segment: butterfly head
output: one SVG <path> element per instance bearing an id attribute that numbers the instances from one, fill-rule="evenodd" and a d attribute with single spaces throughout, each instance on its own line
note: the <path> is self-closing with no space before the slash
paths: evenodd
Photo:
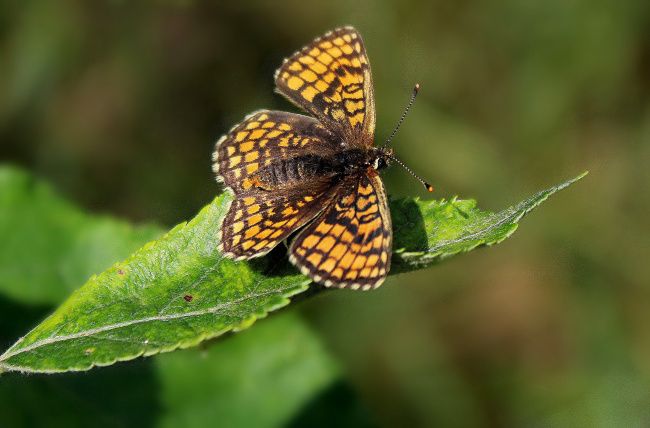
<path id="1" fill-rule="evenodd" d="M 383 147 L 375 148 L 374 147 L 372 161 L 372 166 L 375 170 L 379 170 L 388 166 L 391 160 L 394 159 L 393 154 L 393 148 L 387 149 Z"/>

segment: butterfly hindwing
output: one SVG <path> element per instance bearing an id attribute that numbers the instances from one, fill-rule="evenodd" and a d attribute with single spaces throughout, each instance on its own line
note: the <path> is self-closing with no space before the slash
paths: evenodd
<path id="1" fill-rule="evenodd" d="M 314 153 L 324 156 L 337 152 L 341 145 L 318 121 L 311 117 L 287 112 L 262 110 L 248 116 L 217 142 L 216 149 L 213 156 L 213 168 L 219 180 L 223 182 L 237 194 L 250 190 L 255 185 L 255 177 L 266 167 L 272 164 L 301 154 Z"/>

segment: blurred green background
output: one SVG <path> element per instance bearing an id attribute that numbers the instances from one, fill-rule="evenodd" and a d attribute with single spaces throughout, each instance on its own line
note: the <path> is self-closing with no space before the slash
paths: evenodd
<path id="1" fill-rule="evenodd" d="M 209 162 L 215 141 L 248 113 L 261 108 L 297 111 L 273 89 L 273 72 L 288 55 L 331 28 L 353 24 L 362 34 L 373 70 L 377 115 L 377 142 L 389 137 L 417 82 L 421 93 L 394 141 L 397 156 L 436 188 L 432 196 L 399 166 L 383 174 L 390 195 L 474 199 L 483 210 L 498 211 L 535 192 L 590 170 L 588 177 L 554 197 L 523 222 L 513 238 L 496 247 L 459 257 L 427 270 L 389 278 L 377 292 L 329 292 L 294 306 L 332 355 L 373 424 L 384 426 L 646 426 L 650 424 L 650 315 L 650 201 L 650 3 L 644 0 L 370 1 L 228 1 L 199 3 L 190 0 L 138 2 L 61 0 L 56 2 L 1 0 L 0 5 L 0 162 L 24 167 L 90 213 L 110 214 L 136 223 L 153 221 L 167 228 L 191 218 L 219 192 Z M 51 309 L 37 307 L 21 313 L 29 329 Z M 140 409 L 146 427 L 153 424 L 155 410 Z M 2 338 L 7 346 L 25 332 Z"/>

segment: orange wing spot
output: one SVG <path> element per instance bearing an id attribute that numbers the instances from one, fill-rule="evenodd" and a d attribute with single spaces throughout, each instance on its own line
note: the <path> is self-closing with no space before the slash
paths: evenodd
<path id="1" fill-rule="evenodd" d="M 264 121 L 268 119 L 268 115 L 265 113 L 262 114 L 258 116 L 258 120 L 263 121 Z"/>
<path id="2" fill-rule="evenodd" d="M 304 256 L 306 254 L 306 250 L 303 248 L 298 248 L 295 250 L 300 256 Z"/>
<path id="3" fill-rule="evenodd" d="M 357 278 L 358 272 L 354 270 L 349 272 L 348 272 L 346 276 L 345 275 L 345 279 L 349 279 L 353 280 Z"/>
<path id="4" fill-rule="evenodd" d="M 379 273 L 379 268 L 377 267 L 375 267 L 372 271 L 370 275 L 372 277 L 377 277 Z"/>
<path id="5" fill-rule="evenodd" d="M 314 198 L 311 196 L 305 196 L 304 199 L 307 202 L 311 202 Z"/>
<path id="6" fill-rule="evenodd" d="M 239 222 L 234 223 L 232 227 L 233 231 L 234 234 L 238 234 L 243 230 L 245 225 L 244 222 L 239 221 Z"/>
<path id="7" fill-rule="evenodd" d="M 323 264 L 318 267 L 320 271 L 321 270 L 327 272 L 331 272 L 336 266 L 336 262 L 337 261 L 332 258 L 328 258 Z"/>
<path id="8" fill-rule="evenodd" d="M 353 99 L 360 100 L 360 102 L 363 102 L 364 94 L 363 96 L 363 91 L 362 89 L 358 89 L 353 92 L 347 91 L 349 92 L 344 93 L 345 98 L 349 99 Z M 359 108 L 364 108 L 365 104 L 365 103 L 361 105 L 360 104 Z"/>
<path id="9" fill-rule="evenodd" d="M 354 116 L 349 119 L 352 127 L 356 127 L 359 124 L 363 122 L 364 117 L 364 113 L 360 112 Z"/>
<path id="10" fill-rule="evenodd" d="M 356 68 L 360 68 L 362 67 L 362 63 L 361 62 L 358 58 L 354 57 L 351 61 L 352 66 Z"/>
<path id="11" fill-rule="evenodd" d="M 352 40 L 352 38 L 350 34 L 345 34 L 344 33 L 343 38 L 347 43 L 350 43 Z"/>
<path id="12" fill-rule="evenodd" d="M 257 250 L 261 250 L 262 248 L 266 247 L 269 242 L 270 241 L 264 240 L 254 246 L 253 249 Z"/>
<path id="13" fill-rule="evenodd" d="M 371 268 L 369 267 L 364 267 L 359 274 L 362 277 L 369 277 L 371 272 Z"/>
<path id="14" fill-rule="evenodd" d="M 330 84 L 335 80 L 336 76 L 336 74 L 335 73 L 330 71 L 322 76 L 322 79 L 329 84 Z"/>
<path id="15" fill-rule="evenodd" d="M 318 266 L 320 263 L 323 257 L 321 254 L 314 252 L 313 252 L 305 259 L 314 266 Z"/>
<path id="16" fill-rule="evenodd" d="M 315 230 L 315 232 L 319 233 L 322 236 L 328 235 L 330 231 L 333 227 L 333 225 L 324 222 L 320 222 L 322 223 L 319 223 Z"/>
<path id="17" fill-rule="evenodd" d="M 298 219 L 299 218 L 295 217 L 293 218 L 287 222 L 286 227 L 289 228 L 293 226 L 298 220 Z"/>
<path id="18" fill-rule="evenodd" d="M 372 194 L 374 191 L 374 190 L 373 186 L 369 185 L 365 185 L 367 186 L 360 186 L 358 189 L 359 193 L 360 193 L 365 196 Z"/>
<path id="19" fill-rule="evenodd" d="M 388 257 L 386 252 L 384 250 L 381 254 L 381 260 L 383 264 L 387 263 L 387 257 Z"/>
<path id="20" fill-rule="evenodd" d="M 339 244 L 334 247 L 332 251 L 330 251 L 330 256 L 338 260 L 340 260 L 345 254 L 347 250 L 347 246 L 343 244 Z"/>
<path id="21" fill-rule="evenodd" d="M 271 235 L 270 234 L 270 238 L 275 239 L 281 236 L 284 231 L 281 229 L 280 229 L 276 231 Z"/>
<path id="22" fill-rule="evenodd" d="M 313 63 L 311 66 L 311 69 L 315 72 L 320 75 L 324 74 L 328 69 L 325 65 L 315 61 L 315 60 L 312 59 Z"/>
<path id="23" fill-rule="evenodd" d="M 310 66 L 311 66 L 317 62 L 312 57 L 308 56 L 303 56 L 299 58 L 298 57 L 298 61 L 303 64 Z M 302 68 L 303 67 L 299 68 L 302 69 Z"/>
<path id="24" fill-rule="evenodd" d="M 332 40 L 332 41 L 334 45 L 340 46 L 346 43 L 344 41 L 341 37 L 338 37 Z"/>
<path id="25" fill-rule="evenodd" d="M 282 215 L 286 217 L 290 216 L 297 213 L 297 211 L 291 207 L 287 207 L 282 211 Z"/>
<path id="26" fill-rule="evenodd" d="M 292 129 L 290 125 L 283 123 L 278 126 L 278 127 L 279 130 L 284 131 L 288 131 Z"/>
<path id="27" fill-rule="evenodd" d="M 309 235 L 303 242 L 302 246 L 308 249 L 312 249 L 313 248 L 317 245 L 319 241 L 319 237 L 315 235 Z"/>
<path id="28" fill-rule="evenodd" d="M 339 237 L 344 230 L 345 230 L 345 226 L 344 226 L 340 224 L 337 224 L 333 226 L 331 230 L 331 235 L 334 236 Z"/>
<path id="29" fill-rule="evenodd" d="M 233 220 L 236 221 L 240 219 L 243 215 L 243 210 L 237 210 L 234 216 Z"/>
<path id="30" fill-rule="evenodd" d="M 333 57 L 337 58 L 341 56 L 342 55 L 342 51 L 338 48 L 337 47 L 333 47 L 327 50 L 327 52 Z"/>
<path id="31" fill-rule="evenodd" d="M 341 238 L 342 238 L 341 241 L 345 243 L 352 243 L 354 239 L 354 235 L 352 235 L 349 231 L 345 230 L 346 231 L 343 231 Z"/>
<path id="32" fill-rule="evenodd" d="M 324 92 L 329 88 L 329 84 L 322 80 L 318 80 L 314 85 L 317 90 L 322 93 L 323 92 Z"/>
<path id="33" fill-rule="evenodd" d="M 314 48 L 310 50 L 308 54 L 312 57 L 316 57 L 322 52 L 316 47 L 314 47 Z"/>
<path id="34" fill-rule="evenodd" d="M 253 237 L 259 233 L 261 229 L 260 228 L 260 227 L 256 225 L 254 226 L 249 228 L 245 231 L 244 235 L 245 239 L 249 239 Z"/>
<path id="35" fill-rule="evenodd" d="M 259 152 L 255 151 L 253 152 L 247 153 L 244 158 L 244 161 L 247 162 L 251 162 L 256 160 L 259 156 Z"/>
<path id="36" fill-rule="evenodd" d="M 272 128 L 277 124 L 274 122 L 272 122 L 268 121 L 270 122 L 265 122 L 262 126 L 262 128 Z"/>
<path id="37" fill-rule="evenodd" d="M 350 99 L 345 99 L 347 100 L 343 103 L 347 111 L 351 113 L 359 110 L 363 110 L 365 106 L 365 104 L 363 100 L 356 101 L 356 102 Z"/>
<path id="38" fill-rule="evenodd" d="M 258 144 L 260 148 L 264 148 L 268 142 L 270 140 L 266 139 L 263 139 L 259 141 Z"/>
<path id="39" fill-rule="evenodd" d="M 321 62 L 326 65 L 329 65 L 333 60 L 333 59 L 330 55 L 325 52 L 322 52 L 321 54 L 317 56 L 317 59 Z"/>
<path id="40" fill-rule="evenodd" d="M 242 132 L 238 132 L 235 137 L 235 142 L 240 142 L 242 141 L 248 136 L 249 132 L 245 131 L 240 131 Z"/>
<path id="41" fill-rule="evenodd" d="M 241 240 L 241 235 L 235 235 L 233 238 L 232 242 L 232 246 L 237 246 Z"/>
<path id="42" fill-rule="evenodd" d="M 260 125 L 260 123 L 256 121 L 255 122 L 251 122 L 247 124 L 246 129 L 250 130 L 253 129 L 258 128 Z"/>
<path id="43" fill-rule="evenodd" d="M 229 158 L 229 167 L 232 168 L 239 164 L 241 161 L 242 157 L 240 156 L 233 156 Z"/>
<path id="44" fill-rule="evenodd" d="M 255 172 L 259 169 L 259 167 L 258 163 L 252 163 L 248 165 L 247 164 L 246 169 L 247 173 L 251 174 Z"/>
<path id="45" fill-rule="evenodd" d="M 254 147 L 255 143 L 254 141 L 246 141 L 239 146 L 240 151 L 244 152 L 248 152 L 249 151 Z"/>
<path id="46" fill-rule="evenodd" d="M 341 85 L 346 86 L 353 84 L 359 83 L 360 81 L 361 76 L 359 75 L 355 75 L 347 73 L 346 75 L 340 77 Z"/>
<path id="47" fill-rule="evenodd" d="M 278 144 L 278 146 L 283 147 L 288 147 L 289 145 L 289 137 L 284 137 L 286 138 L 282 138 Z"/>
<path id="48" fill-rule="evenodd" d="M 356 255 L 349 253 L 345 253 L 342 259 L 340 260 L 339 265 L 340 266 L 344 269 L 349 269 L 352 264 Z"/>
<path id="49" fill-rule="evenodd" d="M 303 80 L 298 77 L 294 76 L 292 76 L 286 81 L 287 85 L 290 89 L 295 91 L 299 89 L 303 86 L 304 82 Z"/>
<path id="50" fill-rule="evenodd" d="M 343 270 L 340 268 L 336 268 L 331 274 L 332 277 L 335 277 L 339 279 L 342 279 L 343 274 Z"/>
<path id="51" fill-rule="evenodd" d="M 325 253 L 329 253 L 332 249 L 336 242 L 335 239 L 328 235 L 323 238 L 318 244 L 316 248 L 319 250 L 323 251 Z"/>
<path id="52" fill-rule="evenodd" d="M 319 44 L 320 48 L 324 49 L 328 49 L 333 47 L 332 43 L 330 41 L 326 40 L 327 41 L 324 41 Z"/>
<path id="53" fill-rule="evenodd" d="M 344 54 L 349 55 L 353 54 L 354 52 L 353 48 L 349 44 L 345 44 L 340 47 Z"/>
<path id="54" fill-rule="evenodd" d="M 250 241 L 245 241 L 242 245 L 242 247 L 245 251 L 250 249 L 254 244 L 255 246 L 255 241 L 249 240 Z"/>
<path id="55" fill-rule="evenodd" d="M 266 239 L 273 231 L 273 229 L 269 229 L 267 228 L 262 231 L 256 236 L 258 240 L 259 239 Z"/>
<path id="56" fill-rule="evenodd" d="M 273 131 L 269 131 L 267 135 L 265 136 L 269 139 L 275 138 L 281 134 L 283 132 L 276 130 L 271 130 Z"/>
<path id="57" fill-rule="evenodd" d="M 262 219 L 263 218 L 261 214 L 255 214 L 248 219 L 248 225 L 251 226 L 252 226 L 260 222 Z M 260 237 L 261 239 L 261 236 Z"/>
<path id="58" fill-rule="evenodd" d="M 246 197 L 248 198 L 244 198 L 243 201 L 246 206 L 252 205 L 255 201 L 256 199 L 253 197 Z"/>
<path id="59" fill-rule="evenodd" d="M 313 86 L 307 86 L 301 93 L 302 96 L 310 102 L 312 102 L 314 97 L 320 92 Z"/>
<path id="60" fill-rule="evenodd" d="M 351 64 L 348 58 L 344 57 L 340 58 L 338 58 L 338 60 L 339 64 L 347 66 L 351 66 Z"/>
<path id="61" fill-rule="evenodd" d="M 298 62 L 293 62 L 288 68 L 289 70 L 294 71 L 298 71 L 302 70 L 302 65 Z"/>
<path id="62" fill-rule="evenodd" d="M 227 150 L 227 155 L 228 157 L 234 154 L 236 150 L 233 146 L 229 146 L 225 149 Z"/>
<path id="63" fill-rule="evenodd" d="M 368 258 L 368 262 L 366 263 L 370 266 L 372 266 L 376 265 L 379 260 L 379 256 L 376 254 L 371 254 Z"/>
<path id="64" fill-rule="evenodd" d="M 255 131 L 251 132 L 250 139 L 253 140 L 259 140 L 267 131 L 264 129 L 256 129 Z"/>
<path id="65" fill-rule="evenodd" d="M 304 80 L 311 83 L 317 80 L 318 76 L 311 70 L 307 69 L 300 73 L 300 77 Z"/>
<path id="66" fill-rule="evenodd" d="M 351 267 L 354 270 L 358 270 L 362 268 L 366 265 L 367 258 L 365 256 L 358 254 Z"/>

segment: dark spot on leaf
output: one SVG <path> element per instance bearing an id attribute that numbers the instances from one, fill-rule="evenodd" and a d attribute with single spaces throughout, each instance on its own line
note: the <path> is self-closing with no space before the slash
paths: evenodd
<path id="1" fill-rule="evenodd" d="M 92 348 L 90 348 L 85 351 L 85 355 L 91 355 L 94 351 L 94 349 Z"/>
<path id="2" fill-rule="evenodd" d="M 120 275 L 124 275 L 124 271 L 120 269 L 118 269 L 118 274 Z"/>
<path id="3" fill-rule="evenodd" d="M 193 296 L 189 295 L 185 295 L 184 298 L 185 301 L 187 302 L 191 302 L 193 300 Z"/>

